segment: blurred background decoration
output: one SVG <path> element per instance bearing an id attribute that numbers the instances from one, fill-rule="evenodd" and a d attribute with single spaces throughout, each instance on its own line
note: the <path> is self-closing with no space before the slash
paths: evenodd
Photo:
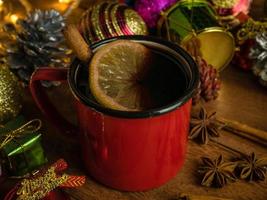
<path id="1" fill-rule="evenodd" d="M 0 57 L 2 58 L 5 53 L 5 48 L 3 44 L 7 42 L 8 40 L 12 39 L 12 34 L 10 34 L 10 25 L 16 25 L 17 20 L 24 18 L 28 15 L 27 14 L 36 9 L 46 10 L 53 9 L 58 11 L 65 17 L 71 21 L 78 17 L 72 17 L 72 13 L 74 15 L 80 12 L 78 7 L 80 4 L 81 0 L 45 0 L 47 1 L 39 0 L 0 0 Z"/>
<path id="2" fill-rule="evenodd" d="M 40 0 L 0 0 L 0 16 L 1 24 L 11 22 L 11 23 L 15 23 L 18 18 L 20 18 L 24 17 L 30 12 L 35 9 L 47 10 L 48 9 L 54 9 L 58 11 L 63 15 L 66 16 L 70 15 L 75 8 L 78 8 L 79 4 L 80 4 L 81 0 L 48 0 L 44 1 Z"/>

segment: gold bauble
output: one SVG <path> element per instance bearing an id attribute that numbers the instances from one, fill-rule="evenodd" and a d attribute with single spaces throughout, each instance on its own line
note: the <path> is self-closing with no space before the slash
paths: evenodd
<path id="1" fill-rule="evenodd" d="M 14 74 L 10 71 L 6 65 L 1 63 L 0 66 L 0 124 L 4 123 L 10 120 L 18 115 L 22 107 L 21 102 L 21 91 L 22 91 L 18 81 Z"/>

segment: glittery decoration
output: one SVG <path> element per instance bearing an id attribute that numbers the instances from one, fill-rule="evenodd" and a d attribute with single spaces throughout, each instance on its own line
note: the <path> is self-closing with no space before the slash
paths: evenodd
<path id="1" fill-rule="evenodd" d="M 231 15 L 235 16 L 242 12 L 242 13 L 247 14 L 248 14 L 252 0 L 212 0 L 212 4 L 213 3 L 215 8 L 218 12 L 218 14 L 222 16 Z"/>
<path id="2" fill-rule="evenodd" d="M 131 31 L 131 32 L 136 34 L 139 35 L 143 33 L 145 31 L 143 31 L 145 26 L 146 26 L 144 22 L 143 22 L 141 18 L 137 13 L 130 9 L 126 9 L 124 13 L 125 13 L 126 23 Z"/>
<path id="3" fill-rule="evenodd" d="M 0 64 L 0 123 L 6 122 L 7 121 L 17 116 L 19 113 L 21 109 L 21 89 L 19 86 L 18 81 L 14 75 L 9 71 L 8 67 L 4 64 Z"/>
<path id="4" fill-rule="evenodd" d="M 32 200 L 41 199 L 45 197 L 48 193 L 67 181 L 68 177 L 68 175 L 64 174 L 62 176 L 58 176 L 55 171 L 55 167 L 50 167 L 44 175 L 39 177 L 35 179 L 25 179 L 21 182 L 21 186 L 18 190 L 17 192 L 18 198 L 20 200 Z"/>
<path id="5" fill-rule="evenodd" d="M 137 0 L 135 4 L 135 8 L 137 11 L 142 17 L 147 24 L 148 27 L 152 28 L 156 27 L 157 22 L 160 17 L 160 13 L 164 10 L 168 8 L 172 5 L 178 1 L 176 0 Z"/>
<path id="6" fill-rule="evenodd" d="M 43 199 L 45 196 L 45 199 L 49 199 L 49 194 L 53 193 L 55 189 L 59 187 L 70 188 L 80 187 L 84 184 L 86 180 L 85 176 L 78 176 L 68 175 L 61 172 L 69 166 L 67 164 L 62 158 L 55 163 L 47 169 L 41 169 L 32 173 L 29 178 L 24 179 L 12 189 L 8 192 L 4 199 L 7 200 L 11 200 L 15 199 L 20 200 L 32 200 Z"/>
<path id="7" fill-rule="evenodd" d="M 135 11 L 124 4 L 120 4 L 115 2 L 107 2 L 103 1 L 105 2 L 100 2 L 93 5 L 84 13 L 79 24 L 79 29 L 83 37 L 88 44 L 91 44 L 100 40 L 117 36 L 126 35 L 147 35 L 148 33 L 147 27 L 144 21 L 140 15 Z"/>

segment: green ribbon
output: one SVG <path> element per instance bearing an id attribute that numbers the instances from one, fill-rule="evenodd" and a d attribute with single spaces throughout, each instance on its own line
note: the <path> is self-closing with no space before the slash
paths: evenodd
<path id="1" fill-rule="evenodd" d="M 41 128 L 42 124 L 41 120 L 37 119 L 34 119 L 26 123 L 18 128 L 14 130 L 7 131 L 6 133 L 0 134 L 0 150 L 5 147 L 8 143 L 15 139 L 17 139 L 23 137 L 24 135 L 33 133 L 37 131 Z"/>

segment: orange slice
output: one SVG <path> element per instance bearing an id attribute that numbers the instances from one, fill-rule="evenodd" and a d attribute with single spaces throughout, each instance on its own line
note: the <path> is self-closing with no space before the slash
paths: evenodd
<path id="1" fill-rule="evenodd" d="M 127 111 L 138 111 L 146 109 L 152 106 L 149 90 L 145 83 L 146 76 L 151 65 L 152 58 L 152 54 L 150 50 L 141 44 L 126 40 L 117 40 L 104 46 L 97 51 L 93 57 L 89 65 L 89 81 L 90 89 L 96 100 L 103 106 L 113 109 Z"/>

